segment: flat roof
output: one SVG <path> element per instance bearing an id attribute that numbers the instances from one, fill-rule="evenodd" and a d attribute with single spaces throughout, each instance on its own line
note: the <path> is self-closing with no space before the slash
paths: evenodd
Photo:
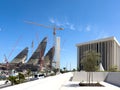
<path id="1" fill-rule="evenodd" d="M 113 40 L 120 46 L 119 42 L 117 40 L 113 35 L 112 37 L 110 37 L 99 39 L 86 42 L 76 44 L 77 47 L 83 45 L 94 43 L 102 42 L 106 41 Z"/>

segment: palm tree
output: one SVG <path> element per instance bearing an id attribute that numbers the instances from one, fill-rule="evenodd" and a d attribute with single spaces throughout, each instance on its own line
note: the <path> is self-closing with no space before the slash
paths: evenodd
<path id="1" fill-rule="evenodd" d="M 29 68 L 27 71 L 28 81 L 31 73 L 31 70 Z"/>
<path id="2" fill-rule="evenodd" d="M 99 53 L 95 51 L 92 50 L 84 52 L 81 62 L 82 66 L 83 64 L 83 69 L 88 72 L 88 81 L 90 85 L 90 79 L 91 73 L 89 72 L 91 72 L 97 71 L 100 58 L 100 53 Z M 93 73 L 92 72 L 92 77 L 93 77 Z"/>
<path id="3" fill-rule="evenodd" d="M 17 84 L 17 79 L 16 81 L 17 77 L 15 76 L 9 76 L 8 79 L 11 83 L 11 85 Z"/>
<path id="4" fill-rule="evenodd" d="M 18 73 L 18 75 L 19 83 L 23 83 L 25 79 L 25 77 L 22 73 Z"/>
<path id="5" fill-rule="evenodd" d="M 11 83 L 11 85 L 22 83 L 24 82 L 25 78 L 23 74 L 19 73 L 18 74 L 17 76 L 9 76 L 8 79 Z"/>
<path id="6" fill-rule="evenodd" d="M 66 67 L 63 67 L 64 73 L 66 71 Z"/>

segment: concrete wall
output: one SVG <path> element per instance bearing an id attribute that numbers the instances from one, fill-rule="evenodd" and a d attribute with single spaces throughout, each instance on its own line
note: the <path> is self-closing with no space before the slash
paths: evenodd
<path id="1" fill-rule="evenodd" d="M 93 81 L 98 81 L 96 82 L 104 81 L 112 84 L 120 87 L 120 72 L 93 72 Z M 80 71 L 82 72 L 74 72 L 72 81 L 80 81 L 78 82 L 84 81 L 88 81 L 87 74 L 87 72 L 86 72 Z M 91 76 L 91 78 L 92 78 L 92 77 Z M 91 80 L 92 82 L 92 79 Z"/>
<path id="2" fill-rule="evenodd" d="M 96 81 L 99 82 L 99 81 L 104 81 L 108 73 L 108 72 L 93 72 L 93 75 L 92 75 L 92 73 L 91 73 L 91 81 L 93 80 L 93 81 Z M 72 81 L 88 81 L 88 75 L 87 75 L 87 72 L 84 72 L 82 71 L 82 72 L 74 72 L 74 74 L 73 74 L 73 80 Z M 93 77 L 92 77 L 93 76 Z"/>
<path id="3" fill-rule="evenodd" d="M 75 72 L 73 73 L 73 77 L 72 81 L 87 81 L 87 77 L 86 79 L 87 76 L 87 73 L 85 72 Z"/>
<path id="4" fill-rule="evenodd" d="M 120 87 L 120 72 L 109 72 L 105 80 L 105 82 L 107 82 Z"/>

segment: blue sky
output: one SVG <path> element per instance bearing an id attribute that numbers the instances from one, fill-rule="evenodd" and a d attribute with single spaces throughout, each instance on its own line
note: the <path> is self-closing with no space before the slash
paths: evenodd
<path id="1" fill-rule="evenodd" d="M 46 35 L 48 38 L 48 42 L 47 49 L 46 51 L 52 47 L 53 42 L 52 30 L 38 26 L 30 24 L 25 23 L 24 20 L 32 21 L 41 24 L 46 25 L 50 25 L 54 26 L 55 25 L 59 27 L 63 27 L 65 29 L 62 31 L 57 31 L 57 36 L 61 36 L 61 68 L 67 66 L 68 70 L 70 67 L 70 62 L 71 64 L 71 68 L 72 68 L 76 67 L 77 63 L 77 53 L 76 44 L 79 43 L 86 42 L 88 41 L 111 36 L 115 36 L 120 43 L 120 4 L 119 6 L 120 2 L 119 0 L 0 0 L 0 62 L 3 62 L 4 57 L 4 53 L 6 55 L 9 61 L 10 61 L 23 49 L 27 46 L 29 47 L 29 53 L 28 58 L 30 57 L 32 52 L 31 45 L 32 41 L 34 41 L 34 50 L 37 46 L 39 41 L 40 42 Z"/>

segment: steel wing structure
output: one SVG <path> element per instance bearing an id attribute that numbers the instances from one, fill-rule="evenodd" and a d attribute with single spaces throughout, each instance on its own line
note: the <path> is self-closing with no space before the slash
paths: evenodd
<path id="1" fill-rule="evenodd" d="M 46 55 L 45 56 L 44 61 L 44 65 L 46 68 L 47 69 L 52 68 L 52 64 L 55 52 L 55 47 L 54 46 L 51 48 L 50 49 Z"/>
<path id="2" fill-rule="evenodd" d="M 43 58 L 46 47 L 47 43 L 47 37 L 45 37 L 40 43 L 35 51 L 30 58 L 27 63 L 30 64 L 37 65 L 41 63 L 42 58 Z"/>
<path id="3" fill-rule="evenodd" d="M 27 59 L 28 51 L 28 47 L 27 47 L 21 51 L 10 63 L 17 63 L 15 64 L 20 63 L 25 63 L 26 59 Z"/>

